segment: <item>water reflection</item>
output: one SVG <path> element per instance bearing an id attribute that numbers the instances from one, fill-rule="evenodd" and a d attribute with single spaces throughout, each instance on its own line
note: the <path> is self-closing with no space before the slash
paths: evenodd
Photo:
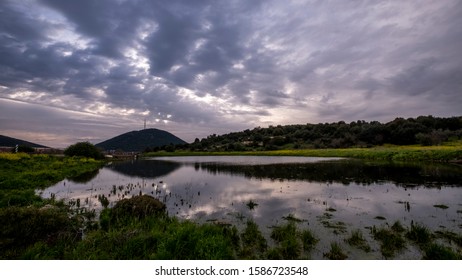
<path id="1" fill-rule="evenodd" d="M 109 165 L 106 167 L 117 172 L 121 174 L 133 177 L 154 178 L 161 177 L 169 174 L 181 167 L 181 163 L 170 161 L 144 160 L 133 160 L 135 161 L 120 162 L 116 162 Z"/>
<path id="2" fill-rule="evenodd" d="M 456 165 L 430 164 L 422 165 L 413 164 L 378 162 L 367 162 L 359 160 L 337 160 L 303 164 L 297 163 L 276 164 L 258 165 L 241 165 L 205 162 L 193 164 L 196 170 L 203 170 L 213 174 L 221 173 L 226 174 L 243 176 L 247 178 L 252 178 L 278 180 L 300 180 L 312 182 L 340 183 L 346 185 L 353 184 L 364 184 L 368 185 L 383 182 L 390 182 L 403 187 L 414 187 L 418 186 L 433 187 L 449 186 L 460 187 L 462 180 L 462 167 Z"/>
<path id="3" fill-rule="evenodd" d="M 95 178 L 99 173 L 99 170 L 96 170 L 82 174 L 81 175 L 68 178 L 70 182 L 79 183 L 85 183 L 89 182 Z"/>
<path id="4" fill-rule="evenodd" d="M 284 222 L 283 217 L 292 215 L 303 220 L 302 226 L 307 226 L 320 236 L 331 236 L 335 239 L 338 235 L 346 234 L 350 228 L 364 228 L 400 220 L 406 226 L 412 221 L 421 223 L 435 230 L 443 228 L 459 232 L 462 227 L 462 166 L 434 164 L 427 165 L 386 163 L 351 160 L 316 160 L 304 158 L 278 158 L 275 162 L 267 157 L 227 158 L 167 158 L 115 163 L 101 169 L 92 180 L 86 183 L 65 180 L 45 190 L 42 195 L 47 198 L 52 195 L 69 200 L 80 199 L 82 206 L 97 209 L 102 209 L 97 196 L 105 195 L 112 205 L 121 199 L 147 193 L 166 203 L 169 214 L 204 222 L 212 220 L 240 225 L 248 218 L 255 220 L 264 232 L 269 233 L 269 226 Z M 252 210 L 248 205 L 251 200 L 257 204 Z M 440 208 L 433 205 L 444 205 L 449 208 Z"/>

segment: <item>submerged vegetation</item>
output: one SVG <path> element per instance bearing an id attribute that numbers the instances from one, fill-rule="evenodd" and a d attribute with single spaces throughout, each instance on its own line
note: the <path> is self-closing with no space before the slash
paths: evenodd
<path id="1" fill-rule="evenodd" d="M 345 241 L 350 245 L 356 247 L 365 251 L 365 252 L 369 252 L 371 251 L 371 247 L 370 246 L 367 242 L 362 233 L 359 229 L 358 229 L 351 232 L 351 236 Z"/>

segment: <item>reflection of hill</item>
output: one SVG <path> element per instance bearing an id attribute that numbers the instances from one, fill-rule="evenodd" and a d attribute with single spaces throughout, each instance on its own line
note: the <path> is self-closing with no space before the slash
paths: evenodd
<path id="1" fill-rule="evenodd" d="M 99 169 L 93 171 L 81 174 L 81 175 L 74 177 L 68 178 L 69 181 L 77 183 L 86 183 L 90 181 L 96 177 L 99 173 Z"/>
<path id="2" fill-rule="evenodd" d="M 421 185 L 429 187 L 440 187 L 444 185 L 459 186 L 462 181 L 462 167 L 458 166 L 438 164 L 406 164 L 367 162 L 356 160 L 341 160 L 339 161 L 327 161 L 314 163 L 296 164 L 249 165 L 229 165 L 217 163 L 196 163 L 194 167 L 213 173 L 224 173 L 242 175 L 249 178 L 272 179 L 301 180 L 319 182 L 333 182 L 347 184 L 351 183 L 364 184 L 369 184 L 387 181 L 405 187 Z"/>
<path id="3" fill-rule="evenodd" d="M 133 161 L 117 162 L 107 167 L 119 173 L 130 176 L 134 176 L 146 178 L 154 178 L 164 176 L 178 169 L 182 164 L 175 162 L 162 161 L 150 160 L 140 160 L 138 161 Z"/>

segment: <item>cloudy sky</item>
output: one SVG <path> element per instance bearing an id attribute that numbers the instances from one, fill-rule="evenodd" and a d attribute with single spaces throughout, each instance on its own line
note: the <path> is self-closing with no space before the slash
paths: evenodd
<path id="1" fill-rule="evenodd" d="M 224 1 L 84 0 L 74 1 L 52 0 L 0 0 L 0 134 L 18 138 L 54 147 L 64 147 L 78 141 L 97 143 L 125 132 L 142 129 L 145 118 L 148 126 L 167 130 L 189 142 L 209 135 L 280 124 L 297 124 L 361 120 L 386 122 L 398 117 L 415 117 L 421 115 L 432 115 L 441 117 L 462 115 L 462 0 L 383 1 L 307 1 L 258 1 L 238 0 Z"/>

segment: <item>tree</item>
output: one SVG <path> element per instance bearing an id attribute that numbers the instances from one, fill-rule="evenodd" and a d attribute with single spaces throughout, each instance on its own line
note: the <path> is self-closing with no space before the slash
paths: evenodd
<path id="1" fill-rule="evenodd" d="M 65 149 L 64 154 L 67 156 L 78 156 L 91 158 L 98 159 L 102 159 L 105 157 L 102 153 L 97 147 L 92 144 L 88 142 L 79 142 L 77 143 L 72 145 Z"/>

